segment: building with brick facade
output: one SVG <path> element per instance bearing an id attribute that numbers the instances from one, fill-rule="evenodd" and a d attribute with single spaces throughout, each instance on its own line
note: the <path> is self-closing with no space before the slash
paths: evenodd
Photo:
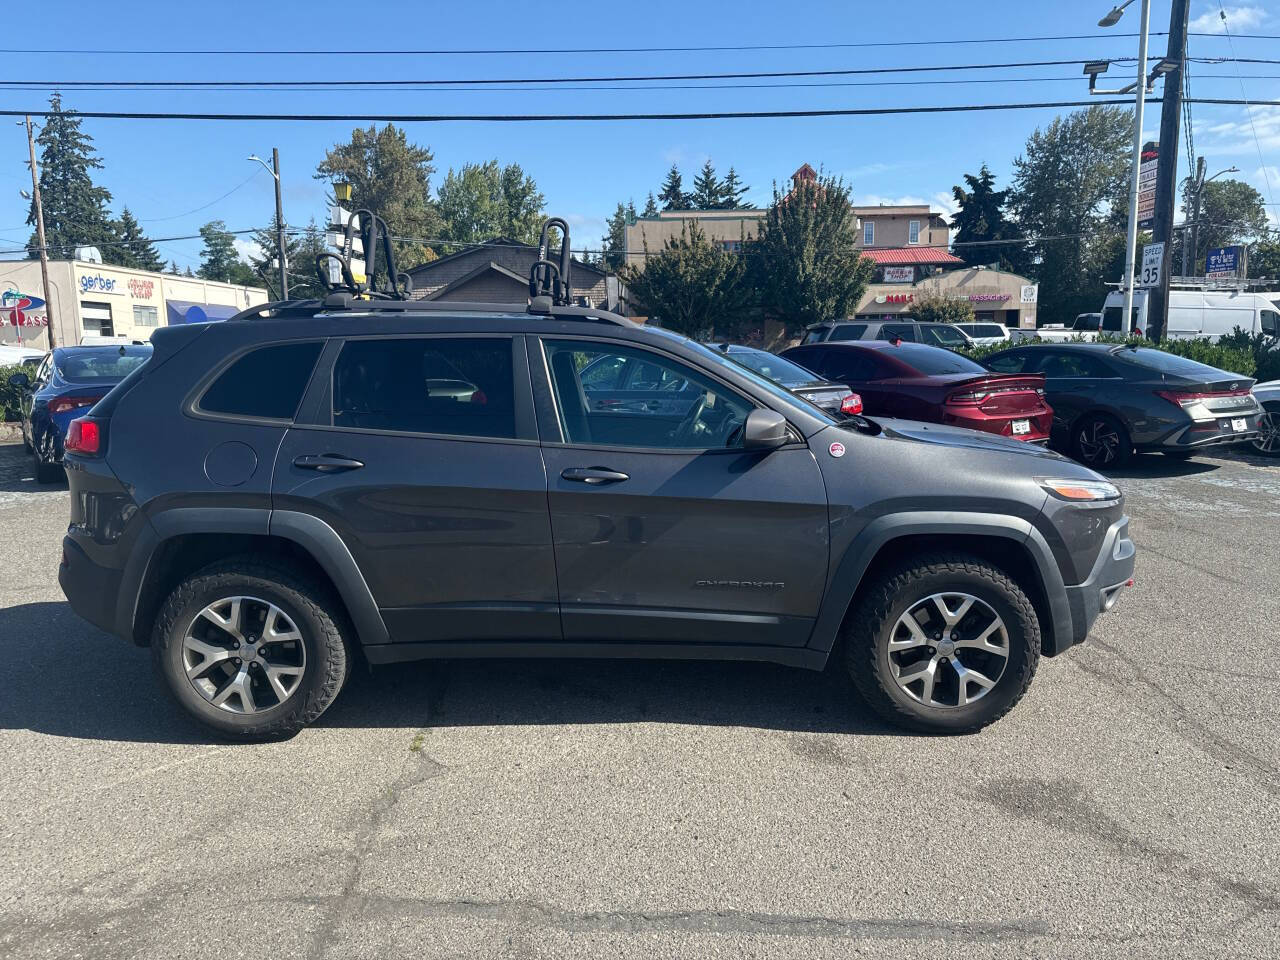
<path id="1" fill-rule="evenodd" d="M 538 258 L 538 248 L 504 238 L 496 238 L 419 265 L 407 271 L 413 282 L 412 296 L 416 299 L 471 302 L 527 303 L 530 268 Z M 587 306 L 616 309 L 619 297 L 617 279 L 598 267 L 574 259 L 570 278 L 575 304 L 585 299 Z"/>

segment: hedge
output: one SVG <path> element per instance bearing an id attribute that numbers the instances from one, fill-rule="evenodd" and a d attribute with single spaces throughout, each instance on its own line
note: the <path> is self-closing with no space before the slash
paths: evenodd
<path id="1" fill-rule="evenodd" d="M 8 379 L 12 374 L 23 373 L 31 376 L 32 368 L 20 365 L 12 365 L 6 366 L 0 365 L 0 421 L 9 422 L 18 422 L 21 418 L 19 402 L 23 392 L 9 385 Z"/>
<path id="2" fill-rule="evenodd" d="M 1180 356 L 1223 370 L 1260 380 L 1280 379 L 1280 350 L 1271 347 L 1267 338 L 1247 334 L 1237 328 L 1236 333 L 1222 337 L 1217 344 L 1206 338 L 1166 340 L 1156 343 L 1141 337 L 1123 338 L 1099 335 L 1097 342 L 1154 348 Z M 1006 340 L 996 344 L 963 348 L 958 351 L 978 361 L 993 353 L 1016 346 L 1051 346 L 1065 341 L 1019 341 Z M 1078 336 L 1064 342 L 1072 343 L 1089 342 Z"/>

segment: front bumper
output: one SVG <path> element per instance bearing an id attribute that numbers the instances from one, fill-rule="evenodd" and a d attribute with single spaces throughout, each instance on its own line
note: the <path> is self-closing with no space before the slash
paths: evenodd
<path id="1" fill-rule="evenodd" d="M 1070 642 L 1074 645 L 1083 641 L 1099 615 L 1114 606 L 1124 588 L 1130 584 L 1134 573 L 1136 548 L 1128 535 L 1129 517 L 1121 517 L 1108 529 L 1097 557 L 1088 576 L 1081 584 L 1065 587 L 1071 616 L 1072 634 Z"/>

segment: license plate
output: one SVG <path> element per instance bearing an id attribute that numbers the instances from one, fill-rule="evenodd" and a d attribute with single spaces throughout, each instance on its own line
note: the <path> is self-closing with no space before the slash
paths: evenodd
<path id="1" fill-rule="evenodd" d="M 1024 419 L 1022 420 L 1014 420 L 1012 423 L 1012 433 L 1015 435 L 1023 435 L 1031 433 L 1031 425 L 1029 420 Z"/>
<path id="2" fill-rule="evenodd" d="M 1231 422 L 1231 427 L 1234 432 L 1246 432 L 1248 428 L 1247 418 L 1233 418 Z"/>

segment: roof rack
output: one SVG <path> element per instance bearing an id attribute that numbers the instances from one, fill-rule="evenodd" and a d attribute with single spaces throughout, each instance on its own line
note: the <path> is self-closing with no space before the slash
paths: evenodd
<path id="1" fill-rule="evenodd" d="M 532 302 L 548 297 L 552 306 L 567 306 L 572 304 L 571 269 L 571 254 L 568 222 L 558 217 L 547 218 L 542 226 L 538 248 L 538 260 L 530 267 L 529 294 Z M 559 229 L 561 234 L 561 246 L 558 265 L 548 258 L 550 231 L 553 227 Z"/>

